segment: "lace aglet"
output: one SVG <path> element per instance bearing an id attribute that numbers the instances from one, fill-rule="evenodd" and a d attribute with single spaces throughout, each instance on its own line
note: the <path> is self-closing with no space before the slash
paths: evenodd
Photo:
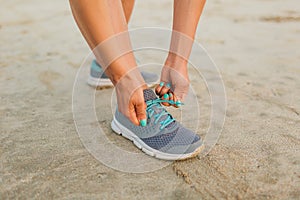
<path id="1" fill-rule="evenodd" d="M 174 103 L 178 106 L 184 105 L 185 104 L 180 101 L 178 101 Z"/>

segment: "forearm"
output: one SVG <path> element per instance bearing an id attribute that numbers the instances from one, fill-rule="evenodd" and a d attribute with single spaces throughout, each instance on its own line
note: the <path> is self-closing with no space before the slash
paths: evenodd
<path id="1" fill-rule="evenodd" d="M 203 9 L 205 4 L 205 0 L 174 0 L 173 30 L 170 48 L 170 53 L 167 59 L 173 62 L 187 62 L 191 51 L 198 23 Z"/>

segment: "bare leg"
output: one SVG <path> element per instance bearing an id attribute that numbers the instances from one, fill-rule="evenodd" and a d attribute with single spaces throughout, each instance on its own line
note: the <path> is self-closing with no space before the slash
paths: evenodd
<path id="1" fill-rule="evenodd" d="M 122 4 L 124 13 L 127 23 L 128 24 L 132 13 L 135 1 L 136 0 L 122 0 Z"/>
<path id="2" fill-rule="evenodd" d="M 173 26 L 173 30 L 169 54 L 165 62 L 165 66 L 162 71 L 161 77 L 161 81 L 164 82 L 170 83 L 174 94 L 172 100 L 183 100 L 188 91 L 189 85 L 189 81 L 187 67 L 187 61 L 189 57 L 198 23 L 206 0 L 174 0 L 174 9 Z M 170 91 L 171 93 L 170 88 L 163 86 L 163 87 L 157 85 L 156 92 L 158 95 L 162 96 Z"/>
<path id="3" fill-rule="evenodd" d="M 98 61 L 97 54 L 102 59 L 110 62 L 99 63 L 104 67 L 106 73 L 109 77 L 116 87 L 118 102 L 118 107 L 119 111 L 129 118 L 134 124 L 138 125 L 140 120 L 146 119 L 146 107 L 143 95 L 143 90 L 147 87 L 141 75 L 137 69 L 137 67 L 131 48 L 130 40 L 127 33 L 128 30 L 127 23 L 123 10 L 121 0 L 70 0 L 70 3 L 74 17 L 83 35 L 96 56 Z M 129 50 L 131 52 L 124 55 L 119 55 L 119 49 Z M 129 8 L 127 14 L 129 20 L 130 15 Z M 121 56 L 116 59 L 112 60 L 115 56 Z"/>

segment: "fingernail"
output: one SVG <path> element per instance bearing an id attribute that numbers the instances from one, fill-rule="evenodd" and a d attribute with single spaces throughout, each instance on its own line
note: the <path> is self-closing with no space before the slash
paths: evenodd
<path id="1" fill-rule="evenodd" d="M 170 82 L 169 84 L 168 82 L 166 85 L 167 88 L 170 88 L 171 86 Z"/>
<path id="2" fill-rule="evenodd" d="M 159 86 L 160 85 L 162 88 L 164 86 L 164 82 L 160 82 Z"/>
<path id="3" fill-rule="evenodd" d="M 172 98 L 173 94 L 172 96 L 172 93 L 169 93 L 169 97 Z"/>
<path id="4" fill-rule="evenodd" d="M 169 99 L 169 95 L 166 93 L 165 95 L 164 93 L 164 97 L 163 95 L 164 99 Z"/>
<path id="5" fill-rule="evenodd" d="M 182 106 L 180 105 L 182 104 L 180 100 L 178 100 L 177 102 L 176 100 L 176 105 L 178 106 Z"/>
<path id="6" fill-rule="evenodd" d="M 147 125 L 147 120 L 145 119 L 141 120 L 140 119 L 140 124 L 143 128 L 144 127 Z"/>

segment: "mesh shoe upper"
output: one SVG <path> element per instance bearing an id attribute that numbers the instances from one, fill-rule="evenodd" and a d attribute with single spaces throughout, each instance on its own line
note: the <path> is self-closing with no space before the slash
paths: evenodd
<path id="1" fill-rule="evenodd" d="M 108 76 L 106 76 L 106 75 L 103 71 L 99 64 L 95 61 L 97 60 L 93 60 L 91 65 L 90 74 L 93 78 L 107 78 L 108 80 Z"/>
<path id="2" fill-rule="evenodd" d="M 146 144 L 152 148 L 158 150 L 162 152 L 173 154 L 179 154 L 190 153 L 194 151 L 202 144 L 201 138 L 197 135 L 191 131 L 185 128 L 180 124 L 174 120 L 169 124 L 161 129 L 162 124 L 164 124 L 164 120 L 168 120 L 173 119 L 171 115 L 158 103 L 156 102 L 157 98 L 153 91 L 150 89 L 146 89 L 148 90 L 144 90 L 144 98 L 146 102 L 153 101 L 154 105 L 150 104 L 151 108 L 152 115 L 147 112 L 148 117 L 147 120 L 147 126 L 145 127 L 137 126 L 133 124 L 121 113 L 117 109 L 115 116 L 116 120 L 136 135 Z M 167 113 L 161 117 L 162 112 Z M 157 121 L 158 116 L 161 116 L 158 120 Z"/>

